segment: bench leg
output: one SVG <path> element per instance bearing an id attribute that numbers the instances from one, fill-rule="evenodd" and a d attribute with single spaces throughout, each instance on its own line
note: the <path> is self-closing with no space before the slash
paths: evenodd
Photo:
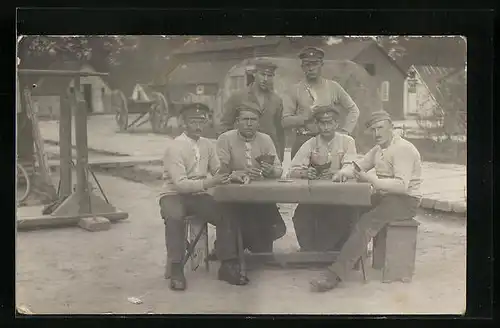
<path id="1" fill-rule="evenodd" d="M 385 262 L 387 244 L 386 246 L 387 234 L 387 226 L 378 233 L 378 235 L 373 238 L 372 263 L 372 267 L 377 270 L 381 270 L 384 266 Z"/>
<path id="2" fill-rule="evenodd" d="M 183 263 L 186 264 L 189 259 L 191 259 L 191 270 L 196 271 L 203 261 L 207 266 L 208 249 L 208 245 L 207 236 L 208 226 L 206 222 L 202 222 L 197 220 L 192 220 L 188 222 L 189 237 L 189 241 L 186 254 Z"/>
<path id="3" fill-rule="evenodd" d="M 394 226 L 388 225 L 385 241 L 386 249 L 382 277 L 382 282 L 391 282 L 396 281 L 411 282 L 413 275 L 415 266 L 416 248 L 417 234 L 418 226 Z"/>

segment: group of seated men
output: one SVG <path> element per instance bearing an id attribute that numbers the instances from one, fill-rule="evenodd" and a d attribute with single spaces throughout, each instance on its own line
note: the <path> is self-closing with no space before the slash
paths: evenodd
<path id="1" fill-rule="evenodd" d="M 203 104 L 195 103 L 186 104 L 181 110 L 180 115 L 184 132 L 169 143 L 164 160 L 164 173 L 165 183 L 160 199 L 161 215 L 164 221 L 170 284 L 171 290 L 184 290 L 187 286 L 183 268 L 183 261 L 186 251 L 185 228 L 185 217 L 192 214 L 216 226 L 216 256 L 221 263 L 217 278 L 233 285 L 245 285 L 249 283 L 248 277 L 242 272 L 238 258 L 238 229 L 242 232 L 243 247 L 251 252 L 273 252 L 273 242 L 286 234 L 286 226 L 275 204 L 256 205 L 216 203 L 209 193 L 210 189 L 219 185 L 234 183 L 247 183 L 253 180 L 276 179 L 282 176 L 281 163 L 271 136 L 258 131 L 261 111 L 251 103 L 243 102 L 236 107 L 235 128 L 221 134 L 215 143 L 201 135 L 208 121 L 209 108 Z M 366 125 L 372 130 L 376 144 L 362 159 L 356 162 L 356 149 L 353 137 L 337 132 L 339 112 L 332 104 L 313 107 L 313 115 L 319 134 L 304 142 L 293 158 L 290 173 L 290 178 L 309 179 L 325 179 L 342 182 L 350 178 L 370 183 L 374 189 L 373 207 L 362 215 L 351 229 L 351 221 L 339 216 L 351 215 L 347 211 L 330 206 L 310 205 L 298 205 L 293 220 L 299 244 L 303 251 L 322 251 L 340 249 L 338 260 L 317 278 L 310 282 L 315 291 L 324 291 L 334 289 L 364 252 L 369 241 L 389 222 L 413 217 L 420 200 L 419 192 L 421 167 L 420 155 L 413 145 L 394 133 L 390 116 L 383 111 L 373 113 Z M 375 175 L 366 173 L 373 168 L 377 171 Z"/>

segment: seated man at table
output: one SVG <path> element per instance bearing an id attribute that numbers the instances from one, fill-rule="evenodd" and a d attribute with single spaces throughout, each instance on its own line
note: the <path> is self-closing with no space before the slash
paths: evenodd
<path id="1" fill-rule="evenodd" d="M 229 173 L 231 181 L 235 183 L 247 183 L 252 180 L 273 179 L 280 178 L 282 171 L 281 164 L 270 135 L 258 132 L 261 110 L 252 103 L 244 102 L 237 107 L 236 129 L 228 131 L 220 135 L 217 141 L 217 151 L 221 164 L 221 171 Z M 286 226 L 275 204 L 228 204 L 224 209 L 230 211 L 232 217 L 239 220 L 242 232 L 244 247 L 253 253 L 264 252 L 272 252 L 274 240 L 281 238 L 286 232 Z M 257 161 L 263 157 L 268 157 L 268 160 Z"/>
<path id="2" fill-rule="evenodd" d="M 182 290 L 186 289 L 183 260 L 186 253 L 185 216 L 192 215 L 216 225 L 216 234 L 219 244 L 217 250 L 217 258 L 222 261 L 218 274 L 218 278 L 234 285 L 244 285 L 248 283 L 248 279 L 241 274 L 237 258 L 237 236 L 228 219 L 221 216 L 222 211 L 220 207 L 206 191 L 218 185 L 229 183 L 229 174 L 219 174 L 220 164 L 213 142 L 200 136 L 208 121 L 209 108 L 203 104 L 191 103 L 183 106 L 180 113 L 184 127 L 184 133 L 169 142 L 164 159 L 164 176 L 165 182 L 160 197 L 161 215 L 164 221 L 167 253 L 167 266 L 171 262 L 171 271 L 166 273 L 165 278 L 170 278 L 170 289 L 175 290 Z M 209 172 L 213 177 L 208 177 Z"/>
<path id="3" fill-rule="evenodd" d="M 313 108 L 313 115 L 319 134 L 305 142 L 300 148 L 291 163 L 290 177 L 294 178 L 314 180 L 316 179 L 331 180 L 333 175 L 344 166 L 356 159 L 356 149 L 354 139 L 348 135 L 335 132 L 338 127 L 339 110 L 330 104 L 326 106 L 317 106 Z M 344 207 L 328 205 L 299 204 L 294 213 L 293 222 L 297 238 L 301 251 L 338 251 L 349 234 L 353 217 L 353 213 L 351 209 Z"/>
<path id="4" fill-rule="evenodd" d="M 421 198 L 420 188 L 421 182 L 421 157 L 414 145 L 393 132 L 392 120 L 386 111 L 373 112 L 366 125 L 373 133 L 376 144 L 357 164 L 348 166 L 339 171 L 334 177 L 335 180 L 344 181 L 348 178 L 354 177 L 359 181 L 371 183 L 374 191 L 372 198 L 372 208 L 361 216 L 343 247 L 336 261 L 317 279 L 311 281 L 313 291 L 320 292 L 330 290 L 336 287 L 340 281 L 344 280 L 349 272 L 364 253 L 369 242 L 375 236 L 389 223 L 396 221 L 410 219 L 414 217 Z M 376 175 L 366 173 L 374 167 Z"/>

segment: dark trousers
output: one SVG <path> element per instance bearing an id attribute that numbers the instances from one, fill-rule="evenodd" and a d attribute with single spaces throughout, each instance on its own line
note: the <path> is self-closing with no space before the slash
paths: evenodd
<path id="1" fill-rule="evenodd" d="M 275 204 L 253 204 L 231 203 L 224 206 L 224 216 L 230 217 L 230 220 L 239 222 L 241 229 L 244 248 L 256 253 L 267 252 L 272 252 L 275 238 L 275 233 L 274 226 L 281 223 L 284 224 L 283 220 Z M 220 242 L 217 238 L 217 244 Z"/>
<path id="2" fill-rule="evenodd" d="M 185 217 L 193 215 L 200 219 L 205 220 L 216 227 L 216 235 L 217 241 L 216 252 L 218 259 L 222 261 L 227 260 L 237 259 L 238 255 L 237 248 L 237 228 L 236 223 L 231 221 L 230 217 L 223 215 L 223 210 L 224 206 L 214 201 L 211 195 L 205 194 L 200 194 L 196 195 L 171 195 L 163 196 L 160 200 L 161 215 L 165 224 L 165 233 L 167 253 L 168 260 L 174 263 L 181 263 L 184 257 L 186 250 L 186 226 Z"/>
<path id="3" fill-rule="evenodd" d="M 349 236 L 355 217 L 355 212 L 350 208 L 338 206 L 326 205 L 298 204 L 293 217 L 293 222 L 298 242 L 302 251 L 333 251 L 340 250 L 342 246 Z"/>
<path id="4" fill-rule="evenodd" d="M 334 272 L 342 280 L 345 278 L 358 260 L 365 252 L 369 241 L 374 237 L 389 223 L 396 221 L 410 219 L 416 215 L 416 211 L 419 204 L 419 199 L 405 195 L 388 194 L 383 196 L 375 195 L 372 199 L 373 207 L 361 216 L 359 220 L 355 225 L 349 237 L 342 248 L 336 262 L 330 266 L 330 270 Z"/>

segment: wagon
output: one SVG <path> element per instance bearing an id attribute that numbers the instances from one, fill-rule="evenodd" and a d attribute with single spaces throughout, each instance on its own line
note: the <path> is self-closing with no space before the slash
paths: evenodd
<path id="1" fill-rule="evenodd" d="M 112 110 L 115 114 L 115 118 L 120 131 L 125 131 L 134 126 L 138 127 L 150 122 L 153 132 L 158 133 L 164 132 L 166 127 L 169 114 L 169 105 L 164 95 L 160 92 L 156 91 L 154 86 L 137 84 L 131 97 L 127 99 L 121 90 L 114 90 L 112 94 L 111 101 Z M 129 124 L 129 114 L 138 114 L 140 115 Z"/>
<path id="2" fill-rule="evenodd" d="M 378 84 L 366 71 L 363 67 L 353 62 L 345 60 L 325 60 L 322 72 L 324 77 L 338 82 L 350 95 L 360 109 L 360 115 L 357 126 L 353 134 L 357 142 L 359 150 L 365 151 L 372 143 L 371 138 L 367 138 L 363 124 L 369 116 L 371 112 L 382 109 L 382 103 L 378 95 L 377 88 Z M 222 115 L 222 106 L 232 93 L 243 88 L 251 82 L 253 77 L 254 68 L 252 64 L 255 59 L 247 59 L 234 66 L 229 70 L 219 91 L 217 102 L 219 105 L 215 107 L 214 114 L 214 122 L 217 129 Z M 282 98 L 288 88 L 292 85 L 300 81 L 304 76 L 301 67 L 300 60 L 294 58 L 276 57 L 266 57 L 278 66 L 274 80 L 274 90 Z M 287 145 L 291 142 L 292 135 L 287 131 Z M 341 115 L 341 121 L 344 120 L 347 111 L 343 111 Z"/>

